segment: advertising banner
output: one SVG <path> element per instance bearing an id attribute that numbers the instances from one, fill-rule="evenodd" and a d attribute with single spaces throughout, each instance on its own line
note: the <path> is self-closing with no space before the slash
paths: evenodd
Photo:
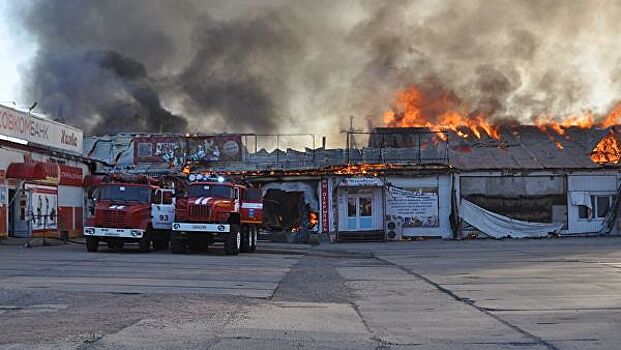
<path id="1" fill-rule="evenodd" d="M 83 134 L 82 130 L 60 123 L 45 119 L 20 111 L 0 105 L 0 135 L 11 137 L 27 141 L 36 144 L 76 153 L 82 154 L 83 150 Z"/>
<path id="2" fill-rule="evenodd" d="M 388 189 L 386 197 L 386 210 L 387 214 L 399 217 L 403 220 L 403 227 L 439 227 L 439 212 L 437 187 L 417 188 L 410 188 L 404 189 L 390 186 Z"/>
<path id="3" fill-rule="evenodd" d="M 186 146 L 184 138 L 172 136 L 139 136 L 134 139 L 134 161 L 136 164 L 141 163 L 164 163 L 168 164 L 172 167 L 180 166 L 184 164 L 184 154 Z"/>
<path id="4" fill-rule="evenodd" d="M 25 184 L 24 188 L 30 191 L 31 195 L 28 210 L 30 219 L 32 223 L 32 227 L 33 231 L 42 230 L 54 230 L 58 228 L 57 219 L 58 221 L 58 194 L 57 187 L 31 184 Z"/>
<path id="5" fill-rule="evenodd" d="M 221 135 L 217 136 L 193 137 L 188 139 L 188 151 L 185 159 L 190 162 L 207 162 L 230 161 L 242 161 L 242 140 L 240 135 Z"/>

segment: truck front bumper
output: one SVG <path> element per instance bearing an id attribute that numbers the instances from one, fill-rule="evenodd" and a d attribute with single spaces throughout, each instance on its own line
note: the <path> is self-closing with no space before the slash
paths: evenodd
<path id="1" fill-rule="evenodd" d="M 145 230 L 139 229 L 125 229 L 113 228 L 91 227 L 85 227 L 83 231 L 84 236 L 103 237 L 128 238 L 133 238 L 138 239 L 143 237 L 145 233 Z"/>
<path id="2" fill-rule="evenodd" d="M 172 227 L 173 231 L 194 232 L 203 232 L 219 234 L 228 233 L 230 232 L 230 224 L 211 224 L 195 223 L 191 223 L 173 222 Z"/>

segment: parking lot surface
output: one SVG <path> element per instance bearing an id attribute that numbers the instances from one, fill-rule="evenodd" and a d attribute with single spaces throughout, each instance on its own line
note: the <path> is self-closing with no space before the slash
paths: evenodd
<path id="1" fill-rule="evenodd" d="M 140 253 L 131 249 L 121 252 L 102 251 L 87 254 L 83 246 L 73 244 L 51 247 L 28 248 L 0 245 L 0 349 L 47 348 L 111 349 L 178 348 L 242 349 L 247 348 L 422 349 L 615 349 L 621 340 L 621 238 L 576 238 L 568 239 L 481 241 L 435 241 L 341 244 L 324 244 L 316 247 L 264 243 L 255 254 L 225 256 L 218 246 L 203 254 L 174 255 L 167 252 Z"/>

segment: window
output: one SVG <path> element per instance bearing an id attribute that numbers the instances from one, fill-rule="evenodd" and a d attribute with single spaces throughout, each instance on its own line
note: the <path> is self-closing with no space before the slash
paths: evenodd
<path id="1" fill-rule="evenodd" d="M 606 196 L 591 196 L 591 199 L 594 206 L 593 210 L 596 218 L 604 218 L 612 208 L 615 202 L 616 196 L 612 195 Z"/>
<path id="2" fill-rule="evenodd" d="M 364 217 L 368 216 L 372 216 L 372 199 L 367 197 L 360 197 L 359 200 L 360 212 L 360 216 L 364 216 Z"/>
<path id="3" fill-rule="evenodd" d="M 591 195 L 591 201 L 592 209 L 585 205 L 578 205 L 579 214 L 579 218 L 581 219 L 604 218 L 608 213 L 611 209 L 614 204 L 615 198 L 617 196 L 611 195 Z"/>
<path id="4" fill-rule="evenodd" d="M 151 191 L 150 186 L 107 184 L 100 187 L 99 200 L 116 201 L 126 202 L 133 201 L 148 203 L 151 198 Z"/>
<path id="5" fill-rule="evenodd" d="M 579 214 L 579 218 L 582 219 L 587 219 L 591 218 L 592 214 L 592 212 L 591 208 L 590 208 L 585 205 L 580 205 L 578 206 Z"/>
<path id="6" fill-rule="evenodd" d="M 212 197 L 219 198 L 230 199 L 234 198 L 233 187 L 225 185 L 215 185 L 198 184 L 190 186 L 189 193 L 190 197 Z"/>
<path id="7" fill-rule="evenodd" d="M 348 197 L 348 217 L 355 217 L 357 216 L 356 207 L 356 198 L 354 197 Z"/>
<path id="8" fill-rule="evenodd" d="M 167 205 L 173 204 L 173 193 L 169 191 L 163 191 L 162 194 L 162 204 Z"/>
<path id="9" fill-rule="evenodd" d="M 260 201 L 262 198 L 262 193 L 261 189 L 250 188 L 245 190 L 243 195 L 244 199 L 244 200 L 253 201 Z"/>

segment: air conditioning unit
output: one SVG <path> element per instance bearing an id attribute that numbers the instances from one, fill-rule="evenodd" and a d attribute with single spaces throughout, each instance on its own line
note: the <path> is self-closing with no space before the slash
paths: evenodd
<path id="1" fill-rule="evenodd" d="M 387 240 L 395 241 L 398 240 L 402 240 L 403 226 L 403 221 L 401 217 L 394 215 L 386 215 L 385 222 L 385 231 Z"/>

